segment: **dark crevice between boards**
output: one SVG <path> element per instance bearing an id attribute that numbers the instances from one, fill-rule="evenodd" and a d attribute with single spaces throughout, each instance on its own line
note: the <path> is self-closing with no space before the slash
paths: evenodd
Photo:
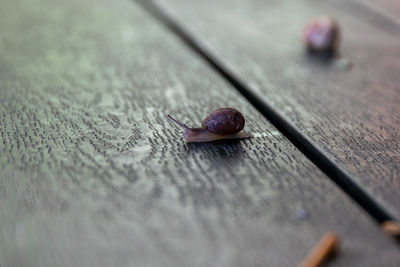
<path id="1" fill-rule="evenodd" d="M 356 184 L 348 174 L 334 163 L 323 151 L 323 150 L 313 143 L 310 138 L 303 133 L 277 110 L 264 100 L 264 98 L 260 95 L 245 82 L 226 66 L 215 56 L 198 42 L 176 22 L 159 8 L 154 2 L 147 0 L 135 0 L 143 7 L 170 30 L 174 33 L 192 50 L 200 56 L 217 72 L 239 92 L 294 145 L 310 160 L 348 195 L 366 211 L 373 219 L 380 224 L 394 218 L 367 193 Z"/>

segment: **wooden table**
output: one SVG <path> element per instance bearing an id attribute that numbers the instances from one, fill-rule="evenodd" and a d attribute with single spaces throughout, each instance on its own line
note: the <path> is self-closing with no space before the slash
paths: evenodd
<path id="1" fill-rule="evenodd" d="M 113 1 L 5 0 L 0 3 L 0 266 L 296 266 L 326 231 L 335 231 L 341 238 L 340 251 L 328 266 L 400 266 L 399 243 L 381 231 L 380 222 L 400 219 L 400 142 L 399 115 L 400 91 L 397 84 L 400 67 L 399 23 L 385 6 L 369 1 L 290 1 L 158 0 L 153 2 L 120 0 Z M 347 71 L 339 70 L 330 64 L 306 57 L 298 35 L 308 17 L 321 12 L 332 14 L 344 25 L 342 55 L 352 60 L 353 68 Z M 246 129 L 256 134 L 253 139 L 196 144 L 185 143 L 181 132 L 165 115 L 170 114 L 195 127 L 210 111 L 223 106 L 232 106 L 242 111 L 246 118 Z"/>

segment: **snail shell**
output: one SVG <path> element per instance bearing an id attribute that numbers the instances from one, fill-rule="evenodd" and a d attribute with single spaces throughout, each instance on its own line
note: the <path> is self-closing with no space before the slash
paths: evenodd
<path id="1" fill-rule="evenodd" d="M 221 108 L 214 111 L 207 116 L 203 121 L 201 126 L 205 130 L 209 132 L 214 134 L 225 135 L 234 134 L 239 132 L 243 129 L 245 124 L 245 120 L 242 114 L 238 110 L 231 108 Z"/>
<path id="2" fill-rule="evenodd" d="M 167 116 L 173 121 L 184 129 L 184 136 L 187 142 L 207 142 L 225 139 L 230 139 L 247 138 L 252 137 L 252 135 L 242 130 L 245 124 L 245 120 L 243 116 L 240 112 L 235 109 L 231 108 L 221 108 L 216 110 L 211 113 L 203 120 L 202 124 L 202 128 L 190 128 L 184 124 L 178 121 L 169 115 Z"/>
<path id="3" fill-rule="evenodd" d="M 304 32 L 304 37 L 306 46 L 309 52 L 329 52 L 333 53 L 337 52 L 339 41 L 339 27 L 336 21 L 332 18 L 328 16 L 321 16 L 311 20 L 306 26 Z"/>

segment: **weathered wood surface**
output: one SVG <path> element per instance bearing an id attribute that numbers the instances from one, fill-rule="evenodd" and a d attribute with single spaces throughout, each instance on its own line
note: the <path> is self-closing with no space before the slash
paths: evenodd
<path id="1" fill-rule="evenodd" d="M 342 250 L 331 266 L 398 266 L 398 247 L 352 202 L 243 99 L 161 25 L 130 1 L 20 0 L 0 2 L 0 21 L 0 266 L 277 266 L 295 266 L 327 229 L 337 231 L 343 240 Z M 188 145 L 183 142 L 180 131 L 165 116 L 170 113 L 187 122 L 198 123 L 210 110 L 228 104 L 242 110 L 248 120 L 246 129 L 264 135 L 251 140 Z"/>
<path id="2" fill-rule="evenodd" d="M 378 16 L 383 15 L 394 22 L 400 30 L 400 2 L 397 0 L 382 0 L 378 1 L 372 0 L 356 0 L 357 2 L 356 3 L 364 6 L 368 9 L 369 9 Z"/>
<path id="3" fill-rule="evenodd" d="M 304 133 L 311 137 L 315 144 L 322 148 L 335 163 L 353 178 L 356 183 L 396 218 L 400 220 L 400 93 L 399 82 L 400 60 L 400 40 L 396 25 L 381 15 L 371 18 L 365 9 L 346 1 L 239 1 L 212 0 L 198 1 L 176 0 L 167 1 L 157 0 L 158 5 L 162 8 L 194 37 L 198 43 L 209 51 L 231 70 L 259 92 L 265 99 L 289 118 Z M 303 28 L 310 18 L 320 14 L 328 14 L 338 19 L 342 27 L 341 55 L 351 61 L 354 66 L 348 71 L 338 69 L 335 64 L 306 56 L 301 38 Z"/>

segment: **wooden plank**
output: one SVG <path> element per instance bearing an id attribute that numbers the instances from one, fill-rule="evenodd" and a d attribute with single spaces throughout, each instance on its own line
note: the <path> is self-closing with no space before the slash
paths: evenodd
<path id="1" fill-rule="evenodd" d="M 342 250 L 333 264 L 337 266 L 398 265 L 398 247 L 351 201 L 241 97 L 161 25 L 130 1 L 21 0 L 1 2 L 0 77 L 0 165 L 0 266 L 296 266 L 327 230 L 336 231 L 342 238 Z M 246 128 L 262 135 L 251 140 L 192 145 L 183 143 L 180 131 L 165 117 L 169 112 L 186 122 L 198 123 L 212 109 L 227 105 L 234 106 L 243 112 L 248 120 Z"/>
<path id="2" fill-rule="evenodd" d="M 196 38 L 197 42 L 220 60 L 225 67 L 243 79 L 267 101 L 287 117 L 318 146 L 322 148 L 328 155 L 342 170 L 353 178 L 356 184 L 364 190 L 396 218 L 400 220 L 400 196 L 398 192 L 400 188 L 400 105 L 399 75 L 400 63 L 397 57 L 400 53 L 400 39 L 393 33 L 396 26 L 381 17 L 370 21 L 363 11 L 353 9 L 358 6 L 332 1 L 223 1 L 188 1 L 178 0 L 164 1 L 160 0 L 155 2 L 168 13 Z M 349 59 L 353 66 L 349 71 L 343 71 L 328 62 L 306 56 L 301 39 L 302 29 L 309 19 L 319 14 L 328 14 L 338 19 L 342 27 L 342 56 Z"/>
<path id="3" fill-rule="evenodd" d="M 399 18 L 400 10 L 400 2 L 396 0 L 383 0 L 379 1 L 369 0 L 356 0 L 357 2 L 355 3 L 358 3 L 364 6 L 369 9 L 373 12 L 377 14 L 382 15 L 386 17 L 391 20 L 397 24 L 398 28 L 400 28 L 400 16 Z"/>

